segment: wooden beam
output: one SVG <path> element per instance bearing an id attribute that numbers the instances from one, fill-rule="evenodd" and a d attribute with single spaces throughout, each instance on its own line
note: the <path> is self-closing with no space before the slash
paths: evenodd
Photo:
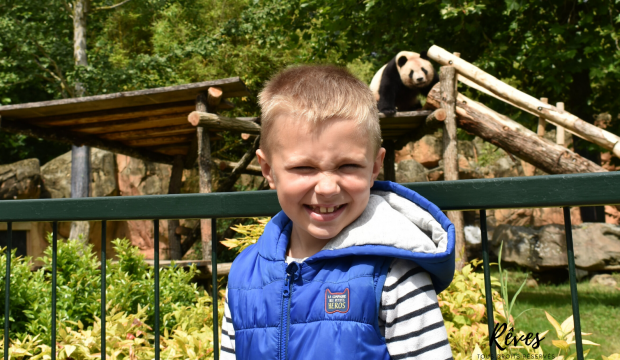
<path id="1" fill-rule="evenodd" d="M 257 136 L 253 143 L 252 147 L 249 148 L 237 164 L 233 169 L 229 177 L 220 182 L 218 187 L 217 192 L 227 192 L 231 190 L 240 176 L 249 165 L 256 155 L 256 152 L 259 147 L 260 140 L 260 136 Z"/>
<path id="2" fill-rule="evenodd" d="M 557 126 L 556 131 L 556 143 L 561 146 L 566 147 L 565 140 L 565 129 L 561 126 Z M 564 103 L 562 102 L 557 102 L 556 105 L 556 109 L 557 107 L 558 111 L 564 112 Z"/>
<path id="3" fill-rule="evenodd" d="M 173 157 L 177 155 L 184 155 L 184 156 L 188 155 L 189 149 L 188 145 L 171 144 L 171 145 L 160 146 L 145 148 L 153 152 L 169 155 Z"/>
<path id="4" fill-rule="evenodd" d="M 0 129 L 11 133 L 15 133 L 42 139 L 80 146 L 85 145 L 117 153 L 126 155 L 143 160 L 160 163 L 172 164 L 173 158 L 166 155 L 142 149 L 133 148 L 117 142 L 102 139 L 94 136 L 75 133 L 49 128 L 41 128 L 30 124 L 5 120 L 0 117 Z"/>
<path id="5" fill-rule="evenodd" d="M 222 171 L 232 171 L 239 166 L 239 162 L 233 162 L 212 158 L 212 163 L 216 166 Z M 259 176 L 263 176 L 260 166 L 253 165 L 249 165 L 241 172 L 250 175 Z"/>
<path id="6" fill-rule="evenodd" d="M 428 51 L 428 56 L 441 64 L 445 65 L 449 63 L 455 67 L 459 73 L 503 99 L 525 109 L 538 116 L 542 116 L 555 125 L 560 126 L 573 133 L 610 151 L 619 158 L 620 156 L 620 137 L 586 122 L 576 116 L 565 111 L 563 112 L 559 110 L 555 107 L 544 103 L 533 97 L 514 88 L 471 64 L 459 58 L 454 56 L 440 47 L 434 45 Z"/>
<path id="7" fill-rule="evenodd" d="M 60 126 L 69 126 L 85 124 L 96 122 L 97 123 L 122 120 L 157 116 L 160 115 L 184 113 L 186 114 L 194 110 L 194 101 L 181 101 L 181 102 L 129 107 L 96 111 L 92 111 L 75 114 L 70 114 L 44 117 L 28 118 L 27 121 L 37 125 Z"/>
<path id="8" fill-rule="evenodd" d="M 156 136 L 168 136 L 175 135 L 192 134 L 196 132 L 196 128 L 184 124 L 182 125 L 178 125 L 147 129 L 109 133 L 98 136 L 104 139 L 111 140 L 128 140 L 141 139 Z"/>
<path id="9" fill-rule="evenodd" d="M 210 137 L 208 130 L 202 126 L 197 129 L 198 149 L 199 179 L 199 193 L 212 193 L 211 167 L 211 160 Z M 211 245 L 211 219 L 201 219 L 200 224 L 202 248 L 203 260 L 210 260 L 212 252 Z M 208 107 L 209 100 L 207 94 L 201 93 L 196 98 L 196 112 L 205 113 L 210 110 Z M 212 98 L 210 101 L 215 102 Z"/>
<path id="10" fill-rule="evenodd" d="M 192 134 L 186 135 L 157 137 L 131 140 L 123 141 L 123 143 L 129 146 L 134 147 L 150 147 L 162 145 L 183 143 L 189 146 L 192 138 Z"/>
<path id="11" fill-rule="evenodd" d="M 260 134 L 261 126 L 252 121 L 245 120 L 220 116 L 214 113 L 210 113 L 196 111 L 189 114 L 188 121 L 194 126 L 204 127 L 212 131 L 233 131 L 252 134 Z"/>
<path id="12" fill-rule="evenodd" d="M 384 180 L 396 182 L 395 167 L 395 144 L 394 140 L 384 139 L 382 146 L 385 148 L 386 152 L 384 159 L 383 170 L 384 168 Z"/>
<path id="13" fill-rule="evenodd" d="M 440 91 L 441 93 L 440 106 L 446 113 L 446 117 L 443 123 L 443 151 L 444 173 L 444 179 L 448 181 L 459 179 L 458 168 L 457 120 L 456 118 L 457 76 L 456 69 L 451 66 L 442 66 L 440 70 Z M 464 225 L 463 213 L 458 211 L 448 211 L 447 216 L 455 226 L 455 239 L 456 269 L 460 270 L 467 261 L 465 250 Z"/>
<path id="14" fill-rule="evenodd" d="M 64 130 L 94 134 L 99 134 L 115 132 L 154 128 L 186 124 L 187 111 L 179 113 L 151 116 L 99 123 L 91 123 L 67 127 L 62 129 Z"/>
<path id="15" fill-rule="evenodd" d="M 561 174 L 599 172 L 607 172 L 601 167 L 573 152 L 539 136 L 515 121 L 461 94 L 458 94 L 456 111 L 458 118 L 459 127 L 497 146 L 544 171 L 550 174 Z M 427 103 L 434 107 L 440 106 L 441 96 L 438 84 L 431 91 L 427 98 Z"/>
<path id="16" fill-rule="evenodd" d="M 541 137 L 545 135 L 546 125 L 546 121 L 544 117 L 540 116 L 538 118 L 538 123 L 537 132 L 538 136 L 542 136 Z M 543 97 L 539 100 L 545 104 L 548 104 L 548 98 Z"/>
<path id="17" fill-rule="evenodd" d="M 179 225 L 179 220 L 168 220 L 168 236 L 170 251 L 170 256 L 172 260 L 181 260 L 183 256 L 181 249 L 181 236 L 175 232 Z M 170 181 L 169 183 L 168 194 L 176 194 L 180 193 L 182 182 L 184 163 L 184 158 L 180 155 L 175 156 L 171 171 Z"/>

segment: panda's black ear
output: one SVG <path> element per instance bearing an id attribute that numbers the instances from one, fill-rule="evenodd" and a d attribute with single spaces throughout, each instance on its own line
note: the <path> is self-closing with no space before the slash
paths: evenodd
<path id="1" fill-rule="evenodd" d="M 429 59 L 428 56 L 427 51 L 422 51 L 420 54 L 420 58 L 423 59 L 427 60 Z"/>
<path id="2" fill-rule="evenodd" d="M 400 67 L 404 66 L 407 62 L 408 61 L 407 57 L 403 55 L 399 58 L 398 58 L 397 62 L 399 67 Z"/>

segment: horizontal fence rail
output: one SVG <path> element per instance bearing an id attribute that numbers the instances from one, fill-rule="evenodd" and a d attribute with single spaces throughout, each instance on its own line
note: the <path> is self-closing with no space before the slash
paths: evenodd
<path id="1" fill-rule="evenodd" d="M 176 219 L 248 217 L 273 215 L 281 210 L 275 191 L 252 191 L 249 192 L 109 197 L 70 199 L 42 199 L 34 200 L 2 201 L 0 205 L 0 222 L 49 221 L 74 221 Z M 489 179 L 482 179 L 402 184 L 423 196 L 443 210 L 471 210 L 509 208 L 531 208 L 620 204 L 620 172 L 599 173 Z"/>
<path id="2" fill-rule="evenodd" d="M 159 270 L 159 219 L 180 219 L 211 218 L 212 239 L 217 239 L 217 218 L 266 216 L 273 215 L 281 210 L 275 191 L 121 197 L 0 201 L 0 222 L 7 222 L 7 255 L 11 252 L 12 222 L 43 221 L 53 221 L 52 249 L 52 304 L 51 323 L 56 324 L 56 268 L 58 221 L 102 221 L 101 288 L 102 359 L 106 359 L 105 304 L 106 274 L 105 270 L 106 250 L 105 246 L 106 221 L 121 220 L 152 220 L 154 227 L 154 268 Z M 403 184 L 426 198 L 443 210 L 480 210 L 480 219 L 489 335 L 493 334 L 494 326 L 492 298 L 489 267 L 488 239 L 486 217 L 486 209 L 516 208 L 563 207 L 565 224 L 571 293 L 577 353 L 577 359 L 583 360 L 570 213 L 569 206 L 586 206 L 620 204 L 620 172 L 580 174 L 511 178 L 467 180 Z M 214 335 L 214 358 L 219 359 L 218 350 L 217 273 L 216 241 L 212 241 L 212 284 Z M 10 272 L 11 256 L 7 256 L 6 263 L 4 345 L 4 359 L 8 360 L 10 297 Z M 154 304 L 155 359 L 160 360 L 159 311 L 159 271 L 154 271 Z M 51 360 L 56 359 L 56 326 L 51 327 L 52 349 Z M 497 359 L 495 344 L 490 339 L 491 359 Z"/>

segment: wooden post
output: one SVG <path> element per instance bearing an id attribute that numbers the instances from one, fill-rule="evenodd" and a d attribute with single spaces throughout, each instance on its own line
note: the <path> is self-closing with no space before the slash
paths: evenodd
<path id="1" fill-rule="evenodd" d="M 564 127 L 558 125 L 556 129 L 556 144 L 557 144 L 564 147 L 566 146 L 565 141 L 565 131 Z M 564 112 L 564 103 L 562 102 L 558 102 L 557 104 L 556 102 L 556 107 L 560 112 Z"/>
<path id="2" fill-rule="evenodd" d="M 538 136 L 543 137 L 545 133 L 546 121 L 544 117 L 540 116 L 539 117 L 537 132 Z M 548 104 L 548 98 L 543 97 L 539 99 L 541 100 L 540 101 L 545 104 Z"/>
<path id="3" fill-rule="evenodd" d="M 446 119 L 444 120 L 443 137 L 443 149 L 444 177 L 446 181 L 458 180 L 458 159 L 457 136 L 456 101 L 457 96 L 456 85 L 456 69 L 451 66 L 442 66 L 440 70 L 440 89 L 441 97 L 440 106 L 446 113 Z M 458 211 L 448 211 L 447 215 L 455 227 L 456 241 L 455 240 L 456 269 L 460 270 L 466 261 L 464 234 L 464 221 L 462 212 Z"/>
<path id="4" fill-rule="evenodd" d="M 181 249 L 181 236 L 177 233 L 177 229 L 180 225 L 179 220 L 168 220 L 168 237 L 170 253 L 170 260 L 181 260 L 183 256 Z M 169 186 L 168 190 L 168 194 L 177 194 L 181 192 L 183 170 L 185 161 L 183 155 L 177 155 L 174 160 L 171 173 Z"/>
<path id="5" fill-rule="evenodd" d="M 198 151 L 199 173 L 200 193 L 212 193 L 210 134 L 206 129 L 197 126 Z M 200 93 L 196 99 L 196 111 L 201 112 L 206 112 L 215 113 L 222 96 L 222 90 L 218 88 L 212 87 L 208 89 L 208 94 Z M 201 219 L 201 232 L 203 260 L 211 261 L 211 219 Z"/>
<path id="6" fill-rule="evenodd" d="M 384 140 L 382 145 L 386 152 L 384 159 L 383 170 L 384 168 L 384 181 L 391 181 L 396 182 L 395 165 L 395 144 L 394 140 Z"/>

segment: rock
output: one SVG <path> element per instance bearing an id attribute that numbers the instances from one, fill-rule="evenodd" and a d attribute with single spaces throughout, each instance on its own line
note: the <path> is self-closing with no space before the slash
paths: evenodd
<path id="1" fill-rule="evenodd" d="M 41 190 L 41 173 L 38 159 L 26 159 L 10 164 L 4 165 L 0 165 L 0 200 L 13 199 L 34 199 L 39 198 Z"/>
<path id="2" fill-rule="evenodd" d="M 427 168 L 433 168 L 438 166 L 439 160 L 441 160 L 443 155 L 442 138 L 440 133 L 425 135 L 423 138 L 416 142 L 410 142 L 402 149 L 396 152 L 395 157 L 395 162 L 398 163 L 405 160 L 414 160 L 421 164 Z"/>
<path id="3" fill-rule="evenodd" d="M 560 208 L 539 208 L 537 209 L 499 209 L 489 211 L 494 219 L 494 225 L 507 224 L 517 226 L 530 226 L 537 227 L 555 224 L 564 225 L 563 210 Z M 571 208 L 571 223 L 574 225 L 578 225 L 582 223 L 581 215 L 579 209 L 580 208 Z"/>
<path id="4" fill-rule="evenodd" d="M 568 265 L 564 227 L 559 225 L 547 225 L 538 229 L 503 224 L 496 227 L 491 244 L 491 251 L 498 255 L 500 245 L 503 241 L 502 261 L 516 264 L 534 271 L 542 271 L 566 268 Z M 592 271 L 599 271 L 620 270 L 620 226 L 601 223 L 584 223 L 573 228 L 573 238 L 576 267 L 583 270 Z"/>
<path id="5" fill-rule="evenodd" d="M 400 183 L 419 182 L 424 182 L 428 181 L 426 177 L 426 171 L 425 167 L 416 161 L 412 159 L 404 160 L 396 164 L 396 182 Z"/>
<path id="6" fill-rule="evenodd" d="M 114 196 L 118 195 L 118 188 L 116 178 L 116 164 L 114 154 L 108 151 L 95 148 L 91 148 L 91 187 L 90 192 L 92 197 Z M 41 198 L 71 198 L 71 152 L 68 152 L 50 161 L 41 167 L 41 173 L 43 180 L 44 187 Z"/>
<path id="7" fill-rule="evenodd" d="M 531 278 L 528 278 L 526 282 L 526 286 L 529 288 L 536 288 L 538 287 L 538 283 L 535 279 Z"/>
<path id="8" fill-rule="evenodd" d="M 582 269 L 590 271 L 620 270 L 620 226 L 602 223 L 584 223 L 574 227 L 573 234 L 575 257 L 576 266 Z"/>
<path id="9" fill-rule="evenodd" d="M 609 274 L 600 274 L 592 277 L 590 281 L 591 286 L 592 285 L 599 285 L 611 287 L 615 287 L 617 284 L 616 280 Z"/>
<path id="10" fill-rule="evenodd" d="M 614 205 L 608 205 L 606 206 L 605 207 L 605 222 L 611 224 L 620 225 L 620 206 L 618 205 L 612 206 Z"/>

